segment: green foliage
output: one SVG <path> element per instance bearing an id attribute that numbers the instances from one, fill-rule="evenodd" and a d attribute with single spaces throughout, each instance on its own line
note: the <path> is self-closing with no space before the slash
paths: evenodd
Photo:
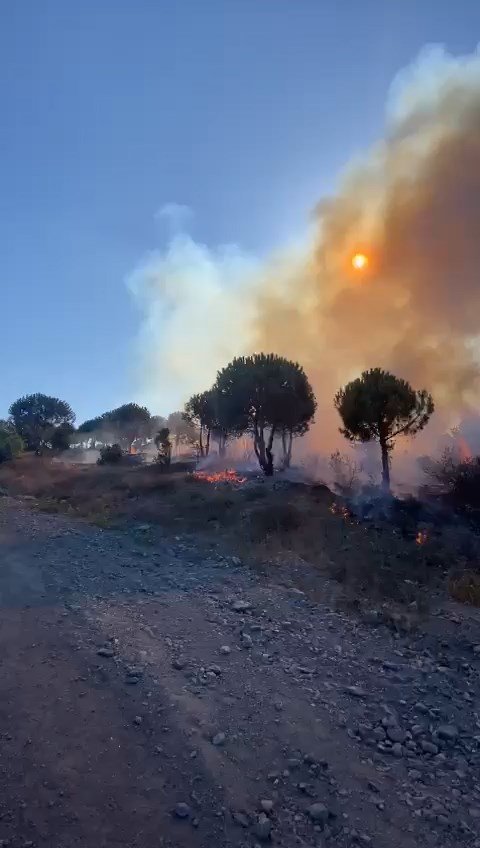
<path id="1" fill-rule="evenodd" d="M 20 455 L 23 449 L 23 441 L 15 429 L 11 422 L 0 420 L 0 463 L 13 459 Z"/>
<path id="2" fill-rule="evenodd" d="M 425 390 L 415 391 L 409 383 L 379 368 L 364 371 L 361 376 L 338 391 L 333 402 L 339 413 L 344 425 L 339 431 L 349 440 L 355 442 L 367 442 L 375 439 L 380 443 L 382 455 L 383 483 L 389 488 L 389 452 L 393 447 L 396 437 L 400 435 L 413 435 L 424 428 L 434 410 L 434 405 L 431 395 Z"/>
<path id="3" fill-rule="evenodd" d="M 170 432 L 168 428 L 164 426 L 157 434 L 154 441 L 158 451 L 157 463 L 165 469 L 169 467 L 171 462 L 171 450 L 172 450 L 170 438 Z"/>
<path id="4" fill-rule="evenodd" d="M 56 428 L 62 425 L 73 425 L 75 416 L 69 404 L 57 398 L 38 393 L 22 397 L 13 403 L 8 411 L 16 430 L 29 450 L 38 450 L 45 446 L 50 444 Z"/>
<path id="5" fill-rule="evenodd" d="M 57 450 L 64 451 L 69 449 L 73 435 L 75 431 L 74 427 L 72 425 L 65 423 L 54 429 L 50 442 L 52 449 Z"/>
<path id="6" fill-rule="evenodd" d="M 186 420 L 182 411 L 175 411 L 168 416 L 166 424 L 170 434 L 173 438 L 175 446 L 178 449 L 180 445 L 192 445 L 196 443 L 197 439 L 197 433 L 194 425 L 188 420 Z"/>
<path id="7" fill-rule="evenodd" d="M 151 416 L 148 409 L 135 403 L 129 403 L 121 406 L 102 416 L 104 423 L 110 426 L 118 436 L 119 440 L 129 448 L 134 441 L 139 438 L 148 434 Z"/>
<path id="8" fill-rule="evenodd" d="M 239 434 L 249 431 L 253 436 L 255 452 L 261 467 L 267 476 L 273 474 L 273 439 L 287 432 L 291 437 L 304 435 L 308 430 L 316 409 L 315 396 L 301 365 L 274 354 L 254 354 L 253 356 L 236 358 L 218 374 L 215 388 L 218 398 L 218 412 L 220 421 L 227 431 Z"/>
<path id="9" fill-rule="evenodd" d="M 119 463 L 122 459 L 123 454 L 120 444 L 113 444 L 102 447 L 100 451 L 100 456 L 98 460 L 97 459 L 97 464 L 101 465 L 106 464 L 115 464 Z"/>
<path id="10" fill-rule="evenodd" d="M 202 393 L 193 395 L 186 403 L 183 415 L 184 420 L 194 427 L 198 433 L 198 443 L 201 456 L 208 456 L 210 447 L 211 435 L 218 441 L 220 455 L 224 455 L 226 442 L 229 434 L 222 424 L 219 412 L 219 399 L 217 390 L 214 388 Z"/>

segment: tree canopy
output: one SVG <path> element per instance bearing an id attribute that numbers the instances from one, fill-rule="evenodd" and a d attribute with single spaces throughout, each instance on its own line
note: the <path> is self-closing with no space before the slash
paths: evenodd
<path id="1" fill-rule="evenodd" d="M 292 437 L 307 432 L 316 410 L 315 396 L 303 369 L 299 364 L 274 354 L 261 354 L 235 359 L 218 373 L 215 390 L 218 394 L 220 420 L 228 431 L 240 434 L 247 431 L 252 433 L 255 453 L 262 469 L 267 476 L 273 474 L 273 439 L 287 431 Z"/>
<path id="2" fill-rule="evenodd" d="M 0 463 L 13 459 L 19 455 L 23 449 L 23 442 L 20 436 L 15 429 L 13 422 L 10 421 L 0 420 Z"/>
<path id="3" fill-rule="evenodd" d="M 76 417 L 68 403 L 57 398 L 39 393 L 35 393 L 20 398 L 10 405 L 9 413 L 16 430 L 21 437 L 27 448 L 33 450 L 38 450 L 44 446 L 50 444 L 56 428 L 62 425 L 73 425 Z"/>
<path id="4" fill-rule="evenodd" d="M 425 390 L 415 391 L 409 383 L 380 368 L 376 368 L 363 372 L 361 376 L 340 389 L 335 396 L 334 403 L 344 424 L 340 431 L 349 441 L 364 442 L 374 440 L 380 442 L 382 461 L 382 477 L 384 486 L 389 489 L 390 483 L 389 453 L 393 448 L 396 438 L 401 435 L 413 435 L 424 428 L 434 410 L 434 403 L 430 394 Z"/>

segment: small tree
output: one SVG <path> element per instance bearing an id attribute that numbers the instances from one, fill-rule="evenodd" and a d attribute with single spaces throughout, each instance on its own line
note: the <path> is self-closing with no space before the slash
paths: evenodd
<path id="1" fill-rule="evenodd" d="M 16 430 L 28 449 L 38 451 L 44 446 L 50 444 L 56 428 L 62 425 L 73 425 L 75 416 L 69 404 L 57 398 L 39 393 L 23 396 L 13 403 L 8 411 Z"/>
<path id="2" fill-rule="evenodd" d="M 382 481 L 385 489 L 390 491 L 390 471 L 389 454 L 393 448 L 396 438 L 400 435 L 413 435 L 424 428 L 434 410 L 434 405 L 431 395 L 425 390 L 415 391 L 409 383 L 379 368 L 364 371 L 361 376 L 338 391 L 333 402 L 344 424 L 340 431 L 349 441 L 358 442 L 378 441 L 380 445 L 382 464 Z"/>
<path id="3" fill-rule="evenodd" d="M 256 354 L 252 356 L 236 358 L 225 368 L 219 372 L 215 389 L 218 393 L 220 418 L 224 427 L 230 432 L 243 433 L 252 432 L 255 453 L 262 469 L 267 476 L 272 475 L 274 465 L 273 446 L 274 438 L 287 432 L 292 439 L 296 435 L 302 435 L 307 431 L 315 413 L 316 405 L 314 394 L 303 369 L 296 363 L 274 354 Z"/>
<path id="4" fill-rule="evenodd" d="M 69 449 L 75 429 L 72 425 L 65 423 L 54 429 L 50 442 L 52 449 L 57 450 L 64 451 Z"/>
<path id="5" fill-rule="evenodd" d="M 20 455 L 23 449 L 23 441 L 15 429 L 12 423 L 8 421 L 0 420 L 0 463 L 13 459 Z"/>
<path id="6" fill-rule="evenodd" d="M 213 424 L 213 410 L 211 400 L 211 391 L 205 391 L 205 392 L 193 395 L 186 403 L 182 417 L 187 424 L 193 426 L 198 432 L 198 445 L 201 458 L 209 454 L 211 432 Z"/>
<path id="7" fill-rule="evenodd" d="M 157 434 L 154 441 L 158 451 L 157 462 L 164 468 L 169 468 L 171 461 L 171 449 L 170 432 L 168 428 L 164 426 Z"/>
<path id="8" fill-rule="evenodd" d="M 129 403 L 121 406 L 102 416 L 103 420 L 104 426 L 110 426 L 118 436 L 120 443 L 123 443 L 129 451 L 134 441 L 148 433 L 149 425 L 151 417 L 148 409 L 135 403 Z"/>
<path id="9" fill-rule="evenodd" d="M 180 445 L 194 445 L 197 440 L 197 433 L 195 427 L 190 421 L 186 420 L 182 411 L 175 411 L 170 414 L 167 419 L 166 426 L 173 441 L 176 451 L 178 451 Z"/>

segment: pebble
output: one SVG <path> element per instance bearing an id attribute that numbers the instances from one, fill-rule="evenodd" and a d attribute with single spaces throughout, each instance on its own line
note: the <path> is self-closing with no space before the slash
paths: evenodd
<path id="1" fill-rule="evenodd" d="M 312 821 L 326 823 L 328 819 L 329 815 L 328 808 L 324 805 L 320 803 L 313 803 L 308 809 L 308 814 Z"/>
<path id="2" fill-rule="evenodd" d="M 437 734 L 439 738 L 448 741 L 454 741 L 457 737 L 459 732 L 457 727 L 453 725 L 442 725 L 437 729 Z"/>
<path id="3" fill-rule="evenodd" d="M 143 722 L 143 718 L 140 716 L 138 715 L 134 717 L 133 722 L 135 725 L 140 726 Z"/>
<path id="4" fill-rule="evenodd" d="M 254 835 L 262 842 L 268 841 L 270 839 L 271 835 L 272 824 L 268 817 L 265 813 L 261 813 L 253 829 Z"/>
<path id="5" fill-rule="evenodd" d="M 274 802 L 272 800 L 268 799 L 264 799 L 260 800 L 260 807 L 263 812 L 267 814 L 272 812 L 274 806 Z"/>
<path id="6" fill-rule="evenodd" d="M 221 746 L 225 743 L 226 739 L 226 734 L 223 732 L 218 732 L 213 736 L 211 741 L 214 746 Z"/>
<path id="7" fill-rule="evenodd" d="M 231 648 L 227 645 L 222 645 L 220 648 L 220 653 L 223 655 L 227 655 L 231 653 Z"/>
<path id="8" fill-rule="evenodd" d="M 177 670 L 181 670 L 185 668 L 186 664 L 186 660 L 183 658 L 178 657 L 180 658 L 177 658 L 173 659 L 171 664 L 173 669 Z"/>
<path id="9" fill-rule="evenodd" d="M 241 643 L 242 647 L 246 649 L 250 649 L 253 645 L 253 641 L 250 635 L 248 634 L 242 633 L 241 638 Z"/>
<path id="10" fill-rule="evenodd" d="M 428 741 L 423 740 L 420 744 L 423 751 L 430 754 L 435 755 L 438 753 L 438 747 L 434 744 Z"/>
<path id="11" fill-rule="evenodd" d="M 398 743 L 403 743 L 406 738 L 406 733 L 401 728 L 397 727 L 388 727 L 386 731 L 387 735 L 391 742 Z"/>
<path id="12" fill-rule="evenodd" d="M 245 612 L 249 610 L 250 610 L 252 605 L 248 601 L 238 600 L 237 600 L 232 603 L 232 609 L 237 612 Z"/>
<path id="13" fill-rule="evenodd" d="M 244 813 L 239 811 L 235 811 L 232 813 L 232 817 L 235 823 L 239 824 L 241 827 L 248 828 L 250 823 L 248 816 Z"/>
<path id="14" fill-rule="evenodd" d="M 97 655 L 103 657 L 108 658 L 112 658 L 114 655 L 114 651 L 112 647 L 102 647 L 97 651 Z"/>
<path id="15" fill-rule="evenodd" d="M 353 697 L 359 698 L 363 698 L 367 695 L 366 691 L 362 688 L 358 686 L 348 686 L 345 690 L 347 694 L 349 694 Z"/>
<path id="16" fill-rule="evenodd" d="M 183 819 L 189 818 L 191 814 L 191 809 L 189 805 L 183 802 L 178 802 L 175 807 L 175 814 L 178 818 Z"/>

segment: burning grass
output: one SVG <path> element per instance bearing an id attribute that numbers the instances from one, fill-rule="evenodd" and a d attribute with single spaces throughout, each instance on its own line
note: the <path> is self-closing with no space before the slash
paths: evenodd
<path id="1" fill-rule="evenodd" d="M 390 517 L 367 518 L 355 511 L 353 505 L 335 496 L 324 485 L 308 486 L 281 480 L 248 479 L 231 469 L 219 472 L 202 471 L 185 474 L 185 468 L 164 472 L 155 465 L 106 467 L 64 464 L 43 458 L 25 456 L 18 461 L 0 466 L 0 485 L 12 494 L 34 498 L 26 502 L 49 512 L 66 512 L 105 527 L 143 522 L 157 523 L 176 533 L 195 533 L 283 581 L 289 582 L 316 596 L 335 600 L 340 599 L 355 607 L 390 604 L 416 611 L 427 608 L 432 596 L 449 585 L 453 598 L 473 603 L 472 580 L 458 582 L 462 573 L 477 574 L 479 555 L 478 538 L 464 527 L 431 526 L 426 522 L 422 505 L 417 502 L 397 502 Z M 455 571 L 455 581 L 449 577 Z"/>
<path id="2" fill-rule="evenodd" d="M 241 485 L 247 482 L 247 477 L 241 475 L 233 469 L 227 469 L 216 472 L 201 470 L 192 472 L 191 479 L 212 484 L 222 484 Z"/>

